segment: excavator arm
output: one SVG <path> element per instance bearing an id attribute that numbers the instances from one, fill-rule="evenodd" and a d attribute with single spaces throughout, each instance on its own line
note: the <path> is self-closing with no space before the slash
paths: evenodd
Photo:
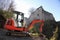
<path id="1" fill-rule="evenodd" d="M 28 28 L 27 28 L 29 32 L 31 30 L 36 32 L 37 31 L 42 32 L 43 28 L 42 30 L 44 23 L 44 21 L 42 20 L 33 20 L 30 24 Z M 38 24 L 39 24 L 39 25 L 38 26 Z M 33 29 L 35 30 L 32 30 Z"/>

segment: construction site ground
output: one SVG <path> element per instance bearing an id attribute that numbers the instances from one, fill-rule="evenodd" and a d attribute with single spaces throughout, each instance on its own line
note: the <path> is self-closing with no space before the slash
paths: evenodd
<path id="1" fill-rule="evenodd" d="M 6 36 L 5 33 L 6 35 L 6 30 L 4 29 L 0 29 L 0 40 L 44 40 L 44 38 L 40 38 L 39 36 L 35 37 L 37 36 L 33 36 L 29 37 L 31 36 L 27 37 L 23 37 L 13 36 Z"/>

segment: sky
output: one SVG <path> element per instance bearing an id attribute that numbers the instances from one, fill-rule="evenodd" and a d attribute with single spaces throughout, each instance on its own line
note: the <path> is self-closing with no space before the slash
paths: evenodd
<path id="1" fill-rule="evenodd" d="M 56 21 L 60 21 L 60 0 L 14 0 L 15 6 L 15 10 L 22 12 L 23 12 L 25 17 L 29 17 L 30 15 L 29 11 L 32 7 L 33 8 L 37 9 L 38 7 L 43 6 L 43 9 L 53 14 L 53 16 L 54 16 Z"/>

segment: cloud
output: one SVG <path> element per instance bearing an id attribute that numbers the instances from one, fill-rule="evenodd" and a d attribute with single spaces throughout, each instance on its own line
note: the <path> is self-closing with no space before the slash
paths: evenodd
<path id="1" fill-rule="evenodd" d="M 29 17 L 29 13 L 28 15 L 29 9 L 33 6 L 28 4 L 22 0 L 20 1 L 21 0 L 16 0 L 14 1 L 16 5 L 15 8 L 15 10 L 25 13 L 25 17 Z"/>

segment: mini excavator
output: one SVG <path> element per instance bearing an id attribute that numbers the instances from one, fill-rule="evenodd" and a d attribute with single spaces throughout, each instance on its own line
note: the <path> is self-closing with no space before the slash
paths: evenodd
<path id="1" fill-rule="evenodd" d="M 34 20 L 29 24 L 29 26 L 26 28 L 25 26 L 23 26 L 24 25 L 24 13 L 21 12 L 18 12 L 18 11 L 13 11 L 15 15 L 15 18 L 9 18 L 9 19 L 8 18 L 4 27 L 7 30 L 6 35 L 10 36 L 10 35 L 18 35 L 18 36 L 31 36 L 29 34 L 31 32 L 30 30 L 32 30 L 32 32 L 36 32 L 36 30 L 38 30 L 39 32 L 42 32 L 42 28 L 44 24 L 44 21 L 43 20 L 39 20 L 39 19 Z M 35 27 L 34 25 L 36 25 L 37 23 L 40 23 L 38 28 L 38 26 Z M 37 29 L 36 28 L 37 28 Z M 32 30 L 33 29 L 33 30 Z"/>

